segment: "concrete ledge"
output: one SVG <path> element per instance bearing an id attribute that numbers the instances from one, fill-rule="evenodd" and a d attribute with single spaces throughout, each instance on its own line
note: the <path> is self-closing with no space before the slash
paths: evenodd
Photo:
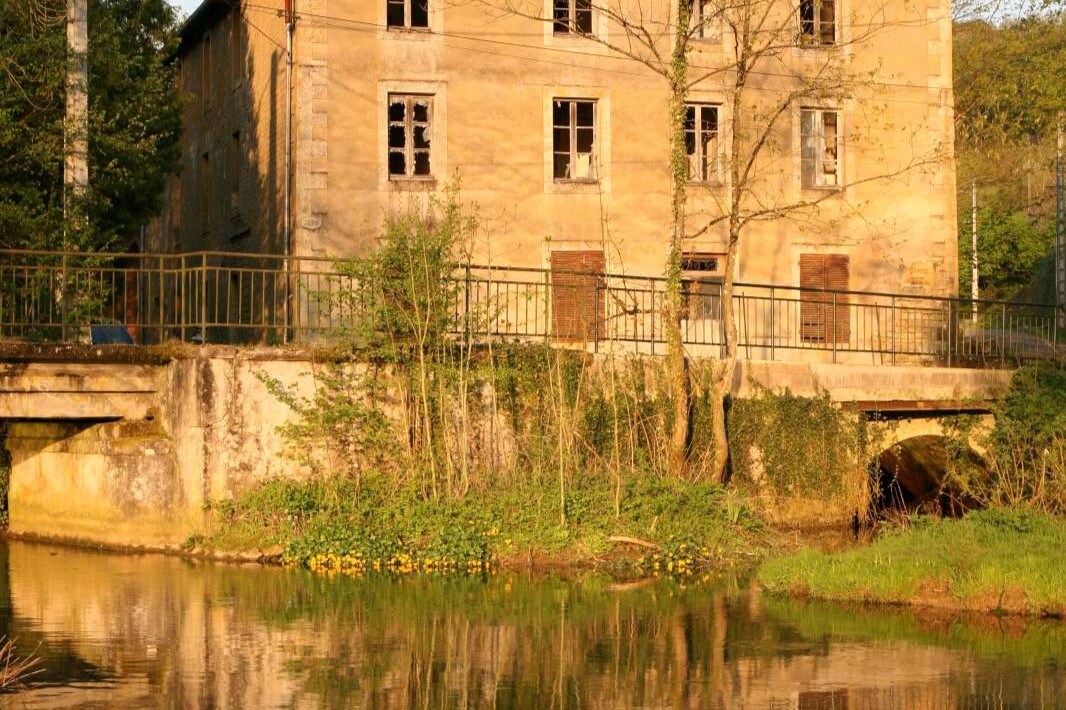
<path id="1" fill-rule="evenodd" d="M 143 419 L 151 415 L 156 406 L 155 393 L 90 392 L 0 392 L 0 418 L 13 419 L 89 419 L 98 420 L 121 419 Z"/>
<path id="2" fill-rule="evenodd" d="M 963 402 L 971 400 L 985 401 L 1002 397 L 1008 390 L 1013 370 L 1003 370 L 902 366 L 890 366 L 754 361 L 740 361 L 735 372 L 733 391 L 739 397 L 752 397 L 760 386 L 773 391 L 789 390 L 796 396 L 817 396 L 820 391 L 828 391 L 831 399 L 837 402 L 893 402 L 910 401 L 931 402 L 940 401 Z"/>

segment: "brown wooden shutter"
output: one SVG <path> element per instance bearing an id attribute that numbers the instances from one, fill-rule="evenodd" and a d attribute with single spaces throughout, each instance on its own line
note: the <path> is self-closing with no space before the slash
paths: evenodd
<path id="1" fill-rule="evenodd" d="M 845 343 L 850 341 L 850 314 L 847 294 L 818 293 L 821 291 L 847 291 L 850 283 L 850 260 L 847 255 L 835 254 L 800 254 L 800 285 L 802 289 L 800 299 L 800 337 L 802 342 L 821 343 Z"/>
<path id="2" fill-rule="evenodd" d="M 826 342 L 846 343 L 850 342 L 850 319 L 849 298 L 847 294 L 837 293 L 832 298 L 826 308 L 830 315 L 827 319 L 827 329 Z M 840 254 L 825 255 L 826 259 L 825 273 L 826 277 L 826 289 L 832 291 L 847 291 L 850 287 L 850 261 L 849 256 Z"/>
<path id="3" fill-rule="evenodd" d="M 552 294 L 552 327 L 555 338 L 564 341 L 592 341 L 604 337 L 605 271 L 605 259 L 602 251 L 567 251 L 552 251 L 550 259 Z"/>

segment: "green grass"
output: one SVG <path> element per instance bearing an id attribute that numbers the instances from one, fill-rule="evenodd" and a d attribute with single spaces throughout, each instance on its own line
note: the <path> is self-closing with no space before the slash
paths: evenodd
<path id="1" fill-rule="evenodd" d="M 225 553 L 281 548 L 285 562 L 316 568 L 356 571 L 387 567 L 398 571 L 481 568 L 501 558 L 545 558 L 572 563 L 617 562 L 615 535 L 633 537 L 660 545 L 661 549 L 632 562 L 651 571 L 695 571 L 711 566 L 732 565 L 760 556 L 765 548 L 761 522 L 738 493 L 710 484 L 696 484 L 645 476 L 623 480 L 620 508 L 616 515 L 613 482 L 606 477 L 590 475 L 566 490 L 565 523 L 561 521 L 559 492 L 555 484 L 531 484 L 477 490 L 460 499 L 430 499 L 409 488 L 399 488 L 382 478 L 371 478 L 358 490 L 348 482 L 270 480 L 215 508 L 213 533 L 189 544 Z"/>
<path id="2" fill-rule="evenodd" d="M 765 562 L 757 574 L 761 585 L 773 592 L 799 594 L 818 599 L 946 606 L 964 609 L 1060 614 L 1066 611 L 1066 565 L 1062 565 L 1062 552 L 1066 547 L 1066 520 L 1019 510 L 997 509 L 974 512 L 959 520 L 917 518 L 909 528 L 884 531 L 872 544 L 860 549 L 830 555 L 807 548 L 791 555 Z"/>

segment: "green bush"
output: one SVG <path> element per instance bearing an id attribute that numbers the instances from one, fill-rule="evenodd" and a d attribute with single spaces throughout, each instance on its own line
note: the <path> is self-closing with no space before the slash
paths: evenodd
<path id="1" fill-rule="evenodd" d="M 689 560 L 676 571 L 691 572 L 715 562 L 732 562 L 762 554 L 761 522 L 739 494 L 712 484 L 696 484 L 644 476 L 625 478 L 622 512 L 614 514 L 612 479 L 594 475 L 575 483 L 566 499 L 566 525 L 560 523 L 559 494 L 551 482 L 491 488 L 456 499 L 431 499 L 414 486 L 397 487 L 383 475 L 368 476 L 358 489 L 350 480 L 327 484 L 317 479 L 301 482 L 274 480 L 258 485 L 235 500 L 218 507 L 218 532 L 202 542 L 209 547 L 227 549 L 268 544 L 281 546 L 286 563 L 318 569 L 359 573 L 371 570 L 403 572 L 483 570 L 501 557 L 566 554 L 590 561 L 606 554 L 614 547 L 610 537 L 634 538 L 662 548 L 646 562 L 662 561 L 663 572 L 671 561 Z"/>
<path id="2" fill-rule="evenodd" d="M 995 413 L 995 425 L 987 440 L 983 459 L 969 453 L 969 440 L 973 433 L 973 421 L 960 422 L 949 446 L 948 483 L 966 497 L 985 507 L 1024 507 L 1060 515 L 1066 512 L 1066 371 L 1046 367 L 1029 366 L 1020 369 L 1013 375 L 1008 395 Z"/>
<path id="3" fill-rule="evenodd" d="M 868 458 L 866 429 L 863 420 L 834 405 L 825 391 L 816 397 L 799 397 L 787 390 L 779 395 L 760 388 L 755 397 L 735 400 L 729 414 L 731 458 L 734 475 L 740 481 L 767 487 L 780 497 L 801 494 L 813 497 L 832 495 L 840 492 L 848 476 Z"/>
<path id="4" fill-rule="evenodd" d="M 1060 614 L 1066 611 L 1066 570 L 1059 561 L 1066 542 L 1066 521 L 1034 511 L 999 508 L 971 512 L 960 520 L 918 516 L 910 527 L 887 529 L 871 545 L 850 551 L 830 554 L 809 550 L 766 562 L 759 571 L 759 581 L 771 591 L 802 594 L 822 599 L 947 605 L 975 609 Z"/>

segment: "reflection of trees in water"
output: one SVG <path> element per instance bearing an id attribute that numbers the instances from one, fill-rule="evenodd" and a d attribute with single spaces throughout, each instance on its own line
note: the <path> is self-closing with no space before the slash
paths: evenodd
<path id="1" fill-rule="evenodd" d="M 992 630 L 968 622 L 941 621 L 949 636 L 907 611 L 824 607 L 836 614 L 812 612 L 811 605 L 763 598 L 734 583 L 694 588 L 665 583 L 621 591 L 595 578 L 576 585 L 554 577 L 529 578 L 501 576 L 487 580 L 447 579 L 291 580 L 301 591 L 302 618 L 329 638 L 321 648 L 308 648 L 291 667 L 325 706 L 380 708 L 423 707 L 492 708 L 768 707 L 781 701 L 789 708 L 881 707 L 885 708 L 962 707 L 1000 687 L 1022 694 L 1034 678 L 1032 670 L 971 661 L 968 649 Z M 1018 644 L 1063 640 L 1063 626 L 1039 626 L 1029 633 L 993 634 L 984 642 L 990 656 L 1007 657 Z M 1047 672 L 1035 680 L 1048 697 L 1065 698 L 1059 676 Z M 269 604 L 271 623 L 294 616 Z M 255 597 L 268 587 L 247 590 Z"/>
<path id="2" fill-rule="evenodd" d="M 589 574 L 579 580 L 502 574 L 485 578 L 329 578 L 300 571 L 192 563 L 171 558 L 103 554 L 18 545 L 8 564 L 8 550 L 0 551 L 0 605 L 8 627 L 43 640 L 55 682 L 68 682 L 103 667 L 116 684 L 106 697 L 110 707 L 169 706 L 201 707 L 520 708 L 684 708 L 785 707 L 794 709 L 963 707 L 994 687 L 1040 708 L 1039 697 L 1063 699 L 1062 657 L 1066 652 L 1064 626 L 1035 622 L 1005 629 L 965 620 L 919 617 L 915 613 L 811 604 L 760 597 L 735 580 L 688 588 L 673 582 L 619 586 Z"/>
<path id="3" fill-rule="evenodd" d="M 80 658 L 69 639 L 46 635 L 36 628 L 34 621 L 16 616 L 11 595 L 9 554 L 8 545 L 0 540 L 0 635 L 14 640 L 18 655 L 34 654 L 43 661 L 31 679 L 37 685 L 61 685 L 83 681 L 98 682 L 107 679 L 107 674 L 98 667 Z"/>
<path id="4" fill-rule="evenodd" d="M 317 629 L 331 629 L 326 647 L 303 656 L 292 668 L 306 677 L 306 687 L 330 707 L 402 708 L 491 707 L 505 708 L 634 707 L 667 701 L 687 707 L 709 707 L 724 672 L 724 596 L 668 584 L 618 592 L 602 579 L 576 585 L 556 577 L 535 578 L 497 576 L 484 579 L 335 580 L 327 583 L 309 580 L 321 593 L 306 611 Z"/>

